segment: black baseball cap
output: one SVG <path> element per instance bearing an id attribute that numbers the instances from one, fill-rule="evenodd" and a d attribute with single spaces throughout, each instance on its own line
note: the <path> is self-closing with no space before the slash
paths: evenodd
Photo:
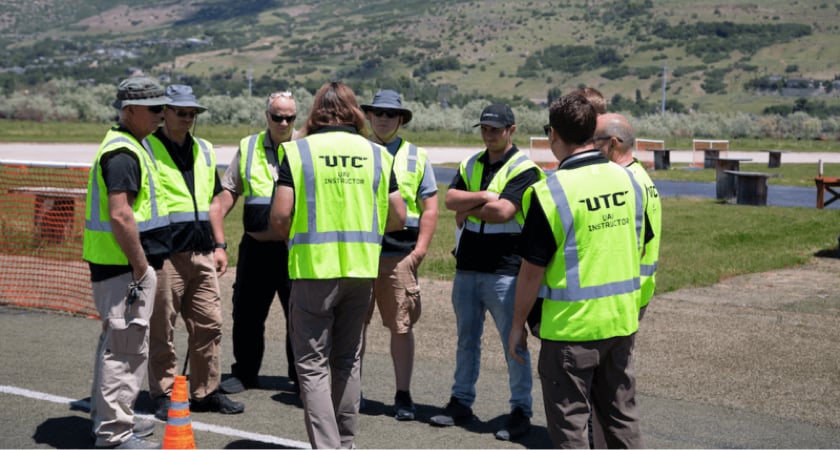
<path id="1" fill-rule="evenodd" d="M 505 128 L 515 124 L 515 121 L 513 112 L 509 106 L 504 104 L 492 104 L 486 107 L 485 107 L 481 114 L 479 123 L 473 126 L 486 125 L 495 128 Z"/>

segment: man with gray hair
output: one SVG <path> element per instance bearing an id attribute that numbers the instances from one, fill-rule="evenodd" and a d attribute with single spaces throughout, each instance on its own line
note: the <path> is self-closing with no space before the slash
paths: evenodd
<path id="1" fill-rule="evenodd" d="M 133 409 L 146 374 L 148 355 L 149 326 L 157 284 L 167 282 L 161 269 L 170 252 L 171 238 L 167 206 L 158 195 L 161 184 L 154 160 L 140 142 L 157 128 L 163 115 L 164 106 L 171 102 L 160 85 L 150 78 L 134 77 L 122 81 L 118 87 L 116 101 L 112 104 L 120 111 L 118 123 L 107 132 L 100 146 L 90 171 L 87 192 L 83 246 L 83 259 L 89 263 L 94 301 L 102 322 L 95 360 L 90 411 L 96 448 L 159 448 L 157 443 L 141 438 L 153 434 L 155 422 L 136 418 Z"/>
<path id="2" fill-rule="evenodd" d="M 294 392 L 299 390 L 288 328 L 289 299 L 291 286 L 288 275 L 288 250 L 286 242 L 271 231 L 269 224 L 269 212 L 279 164 L 283 157 L 281 144 L 293 139 L 296 133 L 294 127 L 297 116 L 296 102 L 291 91 L 278 91 L 267 96 L 265 114 L 267 130 L 242 138 L 238 150 L 221 180 L 223 190 L 214 200 L 210 213 L 220 222 L 230 211 L 239 197 L 243 195 L 245 203 L 243 218 L 244 232 L 240 242 L 236 276 L 233 286 L 233 322 L 232 337 L 235 362 L 231 368 L 232 376 L 221 383 L 223 391 L 232 394 L 259 387 L 259 375 L 265 347 L 265 323 L 275 296 L 279 297 L 286 321 L 286 340 L 285 345 L 288 379 Z M 217 238 L 217 244 L 224 243 L 223 229 Z"/>
<path id="3" fill-rule="evenodd" d="M 661 201 L 656 186 L 640 162 L 631 155 L 635 144 L 635 137 L 633 129 L 626 117 L 620 114 L 611 113 L 599 115 L 597 121 L 597 126 L 593 139 L 600 150 L 610 160 L 628 169 L 645 191 L 647 209 L 645 211 L 647 222 L 650 229 L 645 231 L 649 239 L 645 244 L 643 252 L 641 270 L 641 286 L 642 296 L 640 306 L 640 320 L 644 315 L 645 311 L 654 293 L 656 282 L 655 278 L 658 262 L 661 234 L 661 220 L 662 216 Z"/>

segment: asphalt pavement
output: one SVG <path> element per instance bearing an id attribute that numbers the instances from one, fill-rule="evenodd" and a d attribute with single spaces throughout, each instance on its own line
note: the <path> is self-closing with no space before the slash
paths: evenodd
<path id="1" fill-rule="evenodd" d="M 0 421 L 0 448 L 81 448 L 89 446 L 90 422 L 86 411 L 90 385 L 93 349 L 99 327 L 97 321 L 52 313 L 14 309 L 0 306 Z M 419 421 L 399 424 L 390 416 L 390 383 L 367 382 L 364 386 L 367 405 L 362 415 L 358 446 L 372 448 L 549 448 L 539 384 L 534 384 L 535 411 L 533 432 L 518 442 L 496 441 L 492 432 L 504 421 L 507 404 L 506 371 L 483 367 L 478 389 L 482 396 L 475 406 L 477 419 L 468 426 L 443 429 L 429 427 L 428 418 L 437 413 L 447 400 L 451 380 L 452 362 L 422 361 L 415 366 L 413 389 Z M 655 391 L 643 391 L 638 395 L 647 447 L 656 448 L 832 448 L 840 443 L 840 428 L 747 411 L 709 402 L 679 400 Z M 237 395 L 249 407 L 244 415 L 192 414 L 197 444 L 203 448 L 295 448 L 307 446 L 300 403 L 289 390 L 285 377 L 266 376 L 264 388 Z M 96 144 L 0 144 L 0 160 L 47 161 L 63 164 L 90 164 L 96 151 Z M 448 184 L 455 172 L 450 166 L 480 149 L 476 148 L 429 148 L 439 182 Z M 770 205 L 814 208 L 815 189 L 770 186 L 768 198 Z M 715 197 L 713 183 L 684 183 L 657 181 L 661 195 Z M 389 356 L 370 353 L 365 360 L 365 380 L 391 379 L 394 374 Z M 270 342 L 262 371 L 268 374 L 285 374 L 285 358 L 281 356 L 282 342 Z M 784 154 L 783 163 L 840 162 L 840 154 Z M 223 367 L 226 371 L 233 359 L 229 339 L 223 339 Z M 139 412 L 150 412 L 151 401 L 143 395 L 137 405 Z M 220 147 L 219 162 L 230 160 L 235 149 Z M 185 334 L 182 327 L 176 332 L 176 348 L 185 349 Z M 672 162 L 690 161 L 690 152 L 672 154 Z M 164 432 L 165 424 L 159 421 L 155 435 L 159 441 Z"/>

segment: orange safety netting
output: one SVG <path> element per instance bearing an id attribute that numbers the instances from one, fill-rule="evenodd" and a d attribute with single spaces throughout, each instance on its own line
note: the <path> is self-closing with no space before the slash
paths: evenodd
<path id="1" fill-rule="evenodd" d="M 89 166 L 48 163 L 0 162 L 0 264 L 0 304 L 65 311 L 75 314 L 98 317 L 92 298 L 89 267 L 82 259 L 82 250 L 86 191 Z"/>

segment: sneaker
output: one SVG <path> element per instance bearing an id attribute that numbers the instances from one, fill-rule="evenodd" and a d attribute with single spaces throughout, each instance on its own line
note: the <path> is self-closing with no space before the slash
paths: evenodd
<path id="1" fill-rule="evenodd" d="M 145 419 L 135 416 L 135 421 L 132 430 L 134 435 L 141 438 L 149 436 L 154 433 L 155 426 L 155 422 L 151 420 Z M 93 443 L 97 442 L 95 433 L 91 432 L 90 434 L 90 438 Z"/>
<path id="2" fill-rule="evenodd" d="M 430 422 L 434 425 L 445 427 L 463 423 L 472 418 L 473 416 L 473 412 L 471 408 L 465 405 L 459 400 L 453 396 L 445 408 L 443 414 L 437 415 L 430 418 Z"/>
<path id="3" fill-rule="evenodd" d="M 133 427 L 133 434 L 136 436 L 141 438 L 149 436 L 153 434 L 155 429 L 155 422 L 152 420 L 140 418 L 135 416 L 135 421 Z"/>
<path id="4" fill-rule="evenodd" d="M 94 448 L 130 449 L 160 449 L 162 444 L 152 441 L 146 440 L 139 438 L 137 435 L 133 434 L 127 439 L 119 444 L 112 446 L 97 446 Z"/>
<path id="5" fill-rule="evenodd" d="M 259 384 L 257 380 L 247 381 L 241 379 L 235 376 L 232 376 L 220 382 L 219 390 L 226 394 L 236 394 L 244 391 L 248 389 L 255 389 L 259 387 Z"/>
<path id="6" fill-rule="evenodd" d="M 218 412 L 222 414 L 238 414 L 244 412 L 244 404 L 242 403 L 231 400 L 218 390 L 200 400 L 190 400 L 190 410 L 196 412 Z"/>
<path id="7" fill-rule="evenodd" d="M 155 407 L 154 411 L 154 415 L 156 419 L 166 422 L 168 418 L 168 411 L 172 402 L 168 396 L 160 396 L 154 398 Z"/>
<path id="8" fill-rule="evenodd" d="M 397 391 L 394 400 L 395 419 L 399 421 L 410 421 L 415 419 L 415 406 L 408 391 Z"/>
<path id="9" fill-rule="evenodd" d="M 496 439 L 508 441 L 509 440 L 516 439 L 528 433 L 530 429 L 530 419 L 521 407 L 516 407 L 511 414 L 503 428 L 502 428 L 495 433 Z"/>

